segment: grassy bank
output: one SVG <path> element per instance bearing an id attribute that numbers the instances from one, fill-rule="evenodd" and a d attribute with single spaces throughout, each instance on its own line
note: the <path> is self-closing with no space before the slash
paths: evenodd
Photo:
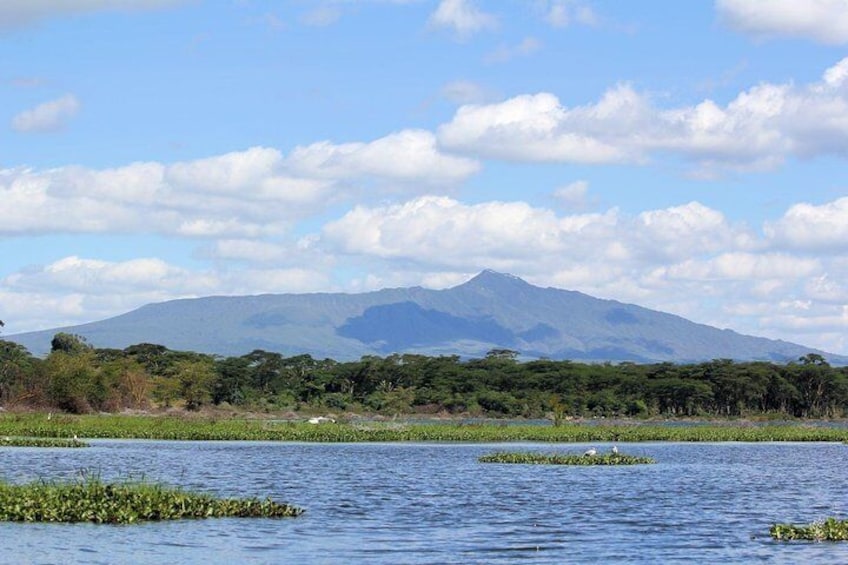
<path id="1" fill-rule="evenodd" d="M 190 493 L 156 484 L 140 483 L 108 484 L 92 477 L 71 483 L 56 483 L 40 482 L 21 485 L 5 484 L 0 483 L 0 521 L 39 522 L 84 522 L 126 524 L 137 522 L 193 518 L 232 517 L 293 517 L 302 514 L 302 509 L 266 499 L 219 499 L 207 494 Z"/>
<path id="2" fill-rule="evenodd" d="M 728 441 L 845 441 L 848 437 L 848 429 L 802 425 L 701 424 L 697 425 L 617 424 L 567 424 L 556 427 L 549 425 L 463 424 L 453 422 L 424 424 L 407 424 L 391 422 L 327 423 L 315 425 L 304 422 L 230 418 L 216 419 L 188 417 L 111 415 L 55 415 L 50 419 L 45 414 L 28 413 L 0 415 L 0 436 L 20 436 L 50 438 L 88 438 L 191 440 L 253 440 L 276 441 L 339 442 L 435 441 L 446 442 L 563 442 Z"/>

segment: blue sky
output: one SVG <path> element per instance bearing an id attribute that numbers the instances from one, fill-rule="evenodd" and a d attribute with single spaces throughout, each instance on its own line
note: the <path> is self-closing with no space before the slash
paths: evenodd
<path id="1" fill-rule="evenodd" d="M 674 313 L 702 323 L 848 354 L 848 0 L 753 0 L 608 2 L 584 0 L 7 0 L 0 4 L 0 109 L 0 315 L 8 334 L 99 320 L 153 302 L 182 297 L 280 292 L 363 291 L 414 284 L 439 289 L 458 284 L 484 268 L 515 274 L 534 284 L 570 289 Z"/>

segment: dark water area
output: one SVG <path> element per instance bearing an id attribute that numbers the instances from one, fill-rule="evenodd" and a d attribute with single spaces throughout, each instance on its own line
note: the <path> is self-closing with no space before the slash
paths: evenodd
<path id="1" fill-rule="evenodd" d="M 622 453 L 654 457 L 658 464 L 624 467 L 582 467 L 480 464 L 476 457 L 501 449 L 582 454 L 589 444 L 303 444 L 297 443 L 114 441 L 100 440 L 87 449 L 0 448 L 0 478 L 9 481 L 72 479 L 86 469 L 105 480 L 141 478 L 223 496 L 266 496 L 306 508 L 304 516 L 292 519 L 212 519 L 120 526 L 81 524 L 0 524 L 3 542 L 0 563 L 411 563 L 761 563 L 848 563 L 848 543 L 782 543 L 771 540 L 767 530 L 773 522 L 805 523 L 829 516 L 848 517 L 846 490 L 846 445 L 835 443 L 656 443 L 618 444 Z M 608 444 L 594 444 L 601 452 L 610 448 Z"/>

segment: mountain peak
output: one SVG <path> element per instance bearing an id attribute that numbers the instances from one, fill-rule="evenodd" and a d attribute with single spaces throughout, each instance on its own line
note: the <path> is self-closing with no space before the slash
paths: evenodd
<path id="1" fill-rule="evenodd" d="M 530 285 L 526 281 L 512 274 L 502 273 L 489 269 L 485 269 L 464 284 L 489 287 L 498 286 L 513 286 L 517 284 L 524 285 Z"/>

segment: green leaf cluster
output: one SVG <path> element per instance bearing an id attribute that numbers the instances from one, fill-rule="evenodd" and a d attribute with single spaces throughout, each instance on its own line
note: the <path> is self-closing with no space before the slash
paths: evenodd
<path id="1" fill-rule="evenodd" d="M 190 493 L 156 484 L 140 483 L 112 484 L 88 477 L 72 483 L 39 482 L 21 485 L 0 483 L 0 521 L 43 522 L 83 522 L 125 524 L 138 522 L 195 518 L 232 517 L 253 517 L 274 518 L 299 516 L 303 511 L 299 508 L 275 502 L 270 499 L 218 499 L 209 494 Z"/>
<path id="2" fill-rule="evenodd" d="M 563 465 L 586 466 L 605 466 L 651 464 L 656 463 L 655 459 L 649 457 L 628 455 L 620 453 L 609 453 L 592 455 L 578 454 L 550 454 L 526 452 L 498 452 L 478 457 L 480 463 L 530 464 L 535 465 Z"/>

